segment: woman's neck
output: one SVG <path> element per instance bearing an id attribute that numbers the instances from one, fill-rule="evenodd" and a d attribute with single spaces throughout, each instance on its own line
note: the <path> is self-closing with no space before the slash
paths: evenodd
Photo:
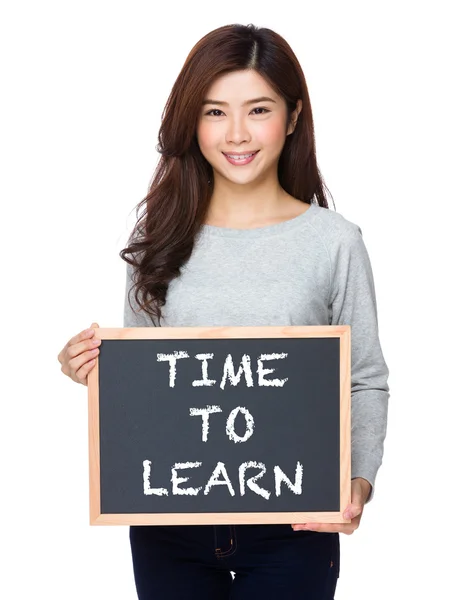
<path id="1" fill-rule="evenodd" d="M 207 215 L 205 220 L 206 224 L 222 227 L 239 228 L 259 227 L 272 224 L 295 217 L 307 209 L 305 203 L 291 196 L 280 185 L 273 190 L 273 185 L 269 189 L 265 188 L 254 190 L 250 193 L 245 186 L 236 186 L 237 191 L 223 188 L 215 189 L 211 198 Z"/>

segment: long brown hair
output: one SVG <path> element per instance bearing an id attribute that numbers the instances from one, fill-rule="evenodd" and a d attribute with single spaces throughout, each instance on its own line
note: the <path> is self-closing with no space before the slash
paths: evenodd
<path id="1" fill-rule="evenodd" d="M 127 247 L 120 251 L 121 258 L 133 266 L 135 298 L 141 308 L 159 321 L 170 281 L 180 275 L 180 269 L 192 253 L 195 237 L 204 222 L 213 190 L 213 172 L 211 166 L 201 153 L 196 136 L 196 127 L 206 92 L 217 77 L 234 71 L 253 69 L 286 101 L 289 119 L 298 99 L 302 99 L 302 108 L 294 132 L 287 137 L 278 164 L 278 176 L 280 184 L 287 193 L 308 204 L 314 202 L 328 209 L 322 176 L 317 165 L 313 120 L 308 90 L 302 69 L 294 53 L 284 38 L 270 29 L 251 25 L 232 24 L 215 29 L 203 37 L 191 50 L 174 84 L 163 112 L 156 149 L 161 155 L 150 184 L 148 194 L 136 207 L 137 222 L 129 238 Z"/>

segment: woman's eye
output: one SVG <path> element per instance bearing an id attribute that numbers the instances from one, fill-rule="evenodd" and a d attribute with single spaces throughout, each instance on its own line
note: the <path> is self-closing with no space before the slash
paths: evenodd
<path id="1" fill-rule="evenodd" d="M 218 109 L 213 109 L 207 113 L 206 114 L 206 115 L 215 116 L 220 116 L 218 115 L 212 115 L 211 113 L 219 112 L 217 113 L 223 112 Z"/>
<path id="2" fill-rule="evenodd" d="M 258 112 L 255 114 L 259 115 L 264 114 L 270 112 L 269 110 L 262 107 L 256 107 L 250 112 L 259 111 L 265 111 L 263 112 Z M 218 109 L 212 109 L 205 114 L 208 116 L 222 116 L 218 114 L 217 115 L 212 113 L 222 113 L 222 111 Z"/>
<path id="3" fill-rule="evenodd" d="M 262 107 L 255 107 L 257 108 L 253 109 L 254 111 L 258 110 L 263 111 L 266 113 L 271 112 L 266 109 Z M 259 114 L 265 114 L 263 113 L 256 113 Z"/>

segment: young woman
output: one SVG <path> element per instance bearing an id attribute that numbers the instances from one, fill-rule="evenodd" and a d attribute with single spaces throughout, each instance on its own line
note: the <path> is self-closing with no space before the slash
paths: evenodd
<path id="1" fill-rule="evenodd" d="M 137 593 L 140 599 L 246 600 L 254 598 L 332 600 L 339 574 L 339 532 L 350 534 L 359 526 L 364 504 L 370 499 L 383 453 L 389 393 L 388 372 L 379 341 L 376 302 L 372 270 L 360 227 L 329 208 L 316 158 L 312 112 L 306 82 L 298 60 L 285 40 L 270 29 L 232 24 L 210 32 L 193 47 L 174 85 L 164 111 L 157 148 L 161 156 L 148 194 L 137 207 L 137 221 L 127 246 L 119 253 L 127 265 L 124 326 L 352 325 L 352 498 L 343 516 L 352 520 L 348 525 L 312 524 L 237 526 L 136 526 L 129 529 Z M 86 384 L 88 372 L 93 368 L 99 345 L 91 328 L 70 339 L 58 356 L 63 372 L 77 382 Z"/>

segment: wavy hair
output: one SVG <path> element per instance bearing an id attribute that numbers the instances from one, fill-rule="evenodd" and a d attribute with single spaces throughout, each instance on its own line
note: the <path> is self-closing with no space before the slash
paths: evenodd
<path id="1" fill-rule="evenodd" d="M 196 128 L 206 93 L 216 78 L 234 71 L 253 69 L 286 101 L 288 120 L 296 107 L 297 100 L 302 99 L 302 108 L 294 132 L 287 137 L 278 164 L 278 176 L 280 184 L 287 193 L 308 204 L 314 202 L 328 209 L 323 179 L 317 165 L 313 119 L 308 90 L 302 69 L 293 51 L 284 38 L 272 30 L 251 25 L 232 24 L 215 29 L 198 41 L 190 52 L 173 86 L 163 111 L 156 149 L 161 155 L 146 196 L 136 207 L 136 223 L 125 247 L 118 253 L 123 260 L 133 266 L 133 279 L 136 301 L 142 310 L 160 321 L 169 282 L 180 275 L 181 268 L 192 253 L 195 237 L 205 220 L 213 190 L 213 169 L 201 153 L 196 136 Z"/>

